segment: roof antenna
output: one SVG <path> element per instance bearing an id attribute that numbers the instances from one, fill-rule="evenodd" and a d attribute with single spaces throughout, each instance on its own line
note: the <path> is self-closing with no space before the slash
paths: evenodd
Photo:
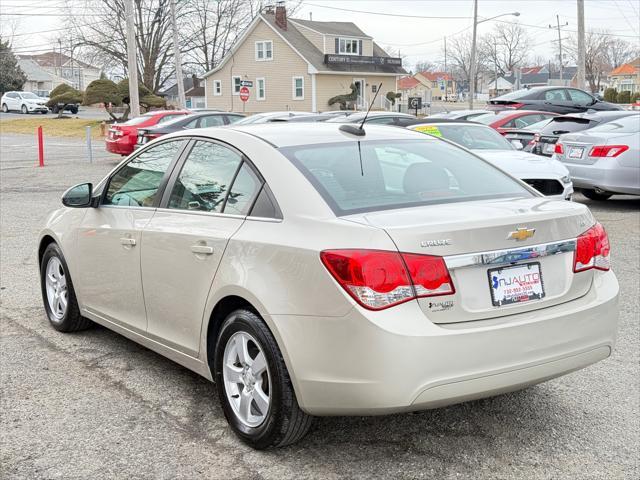
<path id="1" fill-rule="evenodd" d="M 353 135 L 360 136 L 364 136 L 366 133 L 363 126 L 367 119 L 373 105 L 382 87 L 382 81 L 378 86 L 378 87 L 365 115 L 359 126 L 355 126 L 350 124 L 345 124 L 339 127 L 339 130 Z"/>

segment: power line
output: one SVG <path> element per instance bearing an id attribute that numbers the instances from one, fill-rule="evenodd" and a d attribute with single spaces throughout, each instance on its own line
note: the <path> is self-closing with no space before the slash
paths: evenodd
<path id="1" fill-rule="evenodd" d="M 343 8 L 339 7 L 334 7 L 310 3 L 304 3 L 304 4 L 320 8 L 357 13 L 393 17 L 407 18 L 426 19 L 470 19 L 473 17 L 467 16 L 431 16 L 417 15 L 397 14 L 381 12 L 376 12 L 359 10 Z"/>
<path id="2" fill-rule="evenodd" d="M 548 30 L 548 27 L 545 27 L 517 22 L 512 22 L 504 20 L 493 20 L 497 22 L 514 25 L 518 25 L 533 28 Z M 602 32 L 601 35 L 610 36 L 620 37 L 633 38 L 639 38 L 640 35 L 623 35 L 612 33 L 608 33 Z M 566 29 L 567 32 L 577 33 L 577 30 L 572 30 Z"/>

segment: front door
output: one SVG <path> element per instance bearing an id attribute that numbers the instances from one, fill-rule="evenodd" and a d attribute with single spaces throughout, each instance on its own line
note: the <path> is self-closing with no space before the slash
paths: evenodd
<path id="1" fill-rule="evenodd" d="M 142 277 L 148 320 L 148 334 L 159 339 L 164 343 L 191 356 L 197 356 L 205 306 L 212 282 L 229 240 L 240 227 L 261 185 L 261 181 L 239 152 L 227 146 L 210 141 L 198 140 L 193 145 L 180 170 L 176 169 L 164 195 L 161 206 L 143 231 Z"/>
<path id="2" fill-rule="evenodd" d="M 140 271 L 140 255 L 143 229 L 151 219 L 159 202 L 158 193 L 185 141 L 175 140 L 158 144 L 142 151 L 114 173 L 107 182 L 100 207 L 88 209 L 78 233 L 79 280 L 75 286 L 81 293 L 83 310 L 138 332 L 145 332 L 147 324 Z"/>
<path id="3" fill-rule="evenodd" d="M 364 79 L 353 79 L 353 82 L 356 89 L 357 95 L 356 103 L 359 110 L 363 110 L 367 108 L 366 99 L 366 83 Z"/>

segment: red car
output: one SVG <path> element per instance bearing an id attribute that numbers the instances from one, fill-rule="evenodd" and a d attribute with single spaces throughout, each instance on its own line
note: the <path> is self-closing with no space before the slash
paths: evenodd
<path id="1" fill-rule="evenodd" d="M 105 140 L 106 144 L 106 150 L 112 153 L 119 154 L 125 156 L 133 152 L 137 140 L 138 128 L 154 126 L 183 115 L 190 114 L 188 111 L 165 110 L 161 111 L 155 111 L 147 113 L 121 124 L 113 124 L 109 130 L 108 134 Z"/>
<path id="2" fill-rule="evenodd" d="M 481 123 L 489 126 L 495 129 L 503 135 L 509 130 L 517 129 L 521 129 L 538 122 L 551 119 L 559 114 L 541 111 L 523 110 L 504 110 L 493 113 L 488 113 L 475 117 L 470 121 Z"/>

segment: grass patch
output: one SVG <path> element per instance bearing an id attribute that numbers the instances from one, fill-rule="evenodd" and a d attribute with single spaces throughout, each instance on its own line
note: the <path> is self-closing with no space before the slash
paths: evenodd
<path id="1" fill-rule="evenodd" d="M 101 120 L 94 120 L 74 118 L 62 118 L 64 119 L 41 117 L 14 119 L 0 122 L 0 133 L 11 133 L 36 135 L 36 131 L 39 125 L 43 127 L 43 133 L 45 137 L 54 136 L 81 139 L 86 138 L 86 126 L 92 127 L 92 139 L 102 139 L 100 128 Z"/>

